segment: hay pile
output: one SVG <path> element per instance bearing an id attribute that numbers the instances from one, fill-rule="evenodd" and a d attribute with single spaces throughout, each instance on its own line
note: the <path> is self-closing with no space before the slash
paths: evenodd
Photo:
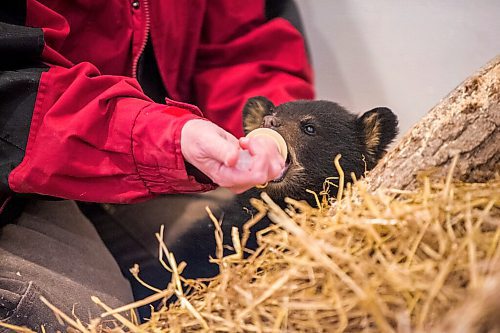
<path id="1" fill-rule="evenodd" d="M 154 313 L 150 321 L 133 329 L 142 331 L 197 332 L 201 331 L 234 332 L 428 332 L 442 322 L 445 315 L 453 308 L 463 309 L 448 321 L 447 331 L 459 326 L 465 333 L 486 316 L 495 316 L 480 302 L 472 306 L 475 310 L 460 305 L 471 292 L 481 294 L 481 288 L 495 288 L 499 280 L 495 271 L 500 253 L 500 208 L 500 178 L 481 184 L 453 183 L 451 178 L 435 179 L 428 175 L 421 177 L 419 189 L 412 191 L 385 190 L 370 194 L 365 191 L 366 185 L 361 181 L 346 189 L 344 200 L 330 205 L 316 208 L 288 199 L 289 208 L 283 211 L 265 195 L 253 203 L 261 212 L 257 218 L 267 214 L 275 224 L 259 235 L 261 247 L 247 259 L 242 259 L 242 246 L 239 235 L 233 234 L 235 254 L 218 260 L 222 273 L 209 282 L 185 280 L 178 274 L 183 266 L 176 266 L 174 257 L 167 252 L 165 244 L 161 244 L 164 266 L 175 273 L 168 289 L 159 293 L 157 297 L 177 295 L 178 300 Z"/>
<path id="2" fill-rule="evenodd" d="M 56 313 L 68 323 L 72 331 L 87 332 L 107 331 L 160 332 L 431 332 L 495 332 L 500 330 L 500 320 L 496 319 L 500 304 L 494 293 L 500 294 L 500 227 L 500 176 L 490 182 L 472 184 L 453 182 L 450 173 L 446 179 L 436 179 L 429 175 L 421 175 L 419 187 L 415 191 L 382 190 L 369 194 L 363 181 L 347 187 L 343 200 L 331 203 L 325 190 L 319 209 L 288 199 L 289 207 L 284 211 L 265 195 L 253 203 L 260 211 L 255 220 L 267 215 L 275 224 L 259 234 L 260 247 L 246 259 L 242 259 L 245 235 L 233 235 L 233 255 L 213 260 L 220 265 L 221 274 L 209 281 L 183 279 L 181 273 L 185 263 L 178 265 L 164 243 L 160 242 L 161 264 L 174 274 L 168 288 L 144 300 L 113 311 L 95 297 L 95 302 L 104 308 L 103 321 L 116 320 L 117 326 L 113 329 L 99 329 L 99 320 L 87 326 L 54 308 Z M 135 307 L 144 306 L 156 299 L 165 299 L 164 307 L 155 312 L 147 323 L 138 326 L 136 319 L 129 320 L 122 316 Z M 166 304 L 170 297 L 177 297 L 177 301 Z"/>

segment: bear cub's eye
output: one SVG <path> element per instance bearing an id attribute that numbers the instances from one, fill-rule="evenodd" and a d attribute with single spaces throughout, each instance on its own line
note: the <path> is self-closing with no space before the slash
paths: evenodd
<path id="1" fill-rule="evenodd" d="M 310 135 L 314 135 L 316 134 L 316 130 L 314 126 L 310 124 L 304 124 L 302 127 L 303 132 L 306 134 Z"/>

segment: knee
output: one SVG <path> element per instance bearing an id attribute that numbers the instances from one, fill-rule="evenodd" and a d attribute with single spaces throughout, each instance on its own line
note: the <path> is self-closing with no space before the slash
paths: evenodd
<path id="1" fill-rule="evenodd" d="M 42 291 L 33 281 L 25 281 L 19 276 L 0 276 L 0 321 L 8 324 L 26 327 L 39 332 L 42 325 L 48 331 L 64 330 L 64 327 L 59 324 L 51 310 L 41 301 Z"/>

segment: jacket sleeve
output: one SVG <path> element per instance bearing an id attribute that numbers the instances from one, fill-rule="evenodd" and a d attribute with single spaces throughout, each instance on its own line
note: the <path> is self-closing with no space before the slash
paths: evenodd
<path id="1" fill-rule="evenodd" d="M 103 75 L 90 63 L 73 64 L 58 53 L 58 46 L 69 30 L 64 18 L 48 11 L 43 22 L 53 22 L 53 25 L 44 24 L 39 27 L 28 27 L 4 19 L 0 24 L 0 53 L 2 57 L 0 68 L 0 158 L 2 193 L 8 190 L 20 193 L 33 193 L 86 201 L 127 203 L 142 200 L 158 194 L 209 190 L 214 184 L 202 184 L 187 173 L 180 149 L 180 130 L 186 121 L 202 116 L 196 108 L 173 102 L 167 105 L 155 103 L 145 96 L 136 80 L 127 77 Z M 46 10 L 40 4 L 38 10 Z"/>
<path id="2" fill-rule="evenodd" d="M 237 136 L 242 136 L 242 114 L 233 110 L 241 110 L 247 98 L 259 95 L 266 96 L 276 104 L 297 99 L 314 99 L 313 74 L 307 55 L 304 37 L 291 21 L 279 16 L 280 11 L 285 12 L 289 9 L 293 10 L 293 1 L 268 1 L 258 1 L 212 0 L 207 2 L 207 10 L 204 22 L 204 28 L 196 68 L 194 83 L 197 104 L 204 112 L 207 117 Z"/>

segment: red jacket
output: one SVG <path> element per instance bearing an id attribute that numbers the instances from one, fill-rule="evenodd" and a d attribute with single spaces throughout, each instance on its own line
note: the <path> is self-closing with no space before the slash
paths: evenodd
<path id="1" fill-rule="evenodd" d="M 269 20 L 264 16 L 265 2 L 254 0 L 104 0 L 61 1 L 53 0 L 28 0 L 25 7 L 10 4 L 12 12 L 25 10 L 25 15 L 3 17 L 4 29 L 20 45 L 0 52 L 10 57 L 1 70 L 14 78 L 0 88 L 17 98 L 31 92 L 12 112 L 1 111 L 7 122 L 29 124 L 25 132 L 18 126 L 18 133 L 26 133 L 25 145 L 21 134 L 18 143 L 12 141 L 12 133 L 2 133 L 3 144 L 12 144 L 16 153 L 1 169 L 11 191 L 22 193 L 35 193 L 86 201 L 127 203 L 141 200 L 159 194 L 210 190 L 214 185 L 201 183 L 188 173 L 180 149 L 180 131 L 186 121 L 199 117 L 206 117 L 237 136 L 242 136 L 241 109 L 247 98 L 258 95 L 266 96 L 278 104 L 287 100 L 313 98 L 312 73 L 307 59 L 303 37 L 287 20 L 280 18 Z M 151 40 L 161 80 L 170 98 L 165 104 L 153 102 L 143 91 L 136 77 L 137 65 L 149 37 Z M 13 113 L 24 120 L 17 122 L 9 118 Z"/>

